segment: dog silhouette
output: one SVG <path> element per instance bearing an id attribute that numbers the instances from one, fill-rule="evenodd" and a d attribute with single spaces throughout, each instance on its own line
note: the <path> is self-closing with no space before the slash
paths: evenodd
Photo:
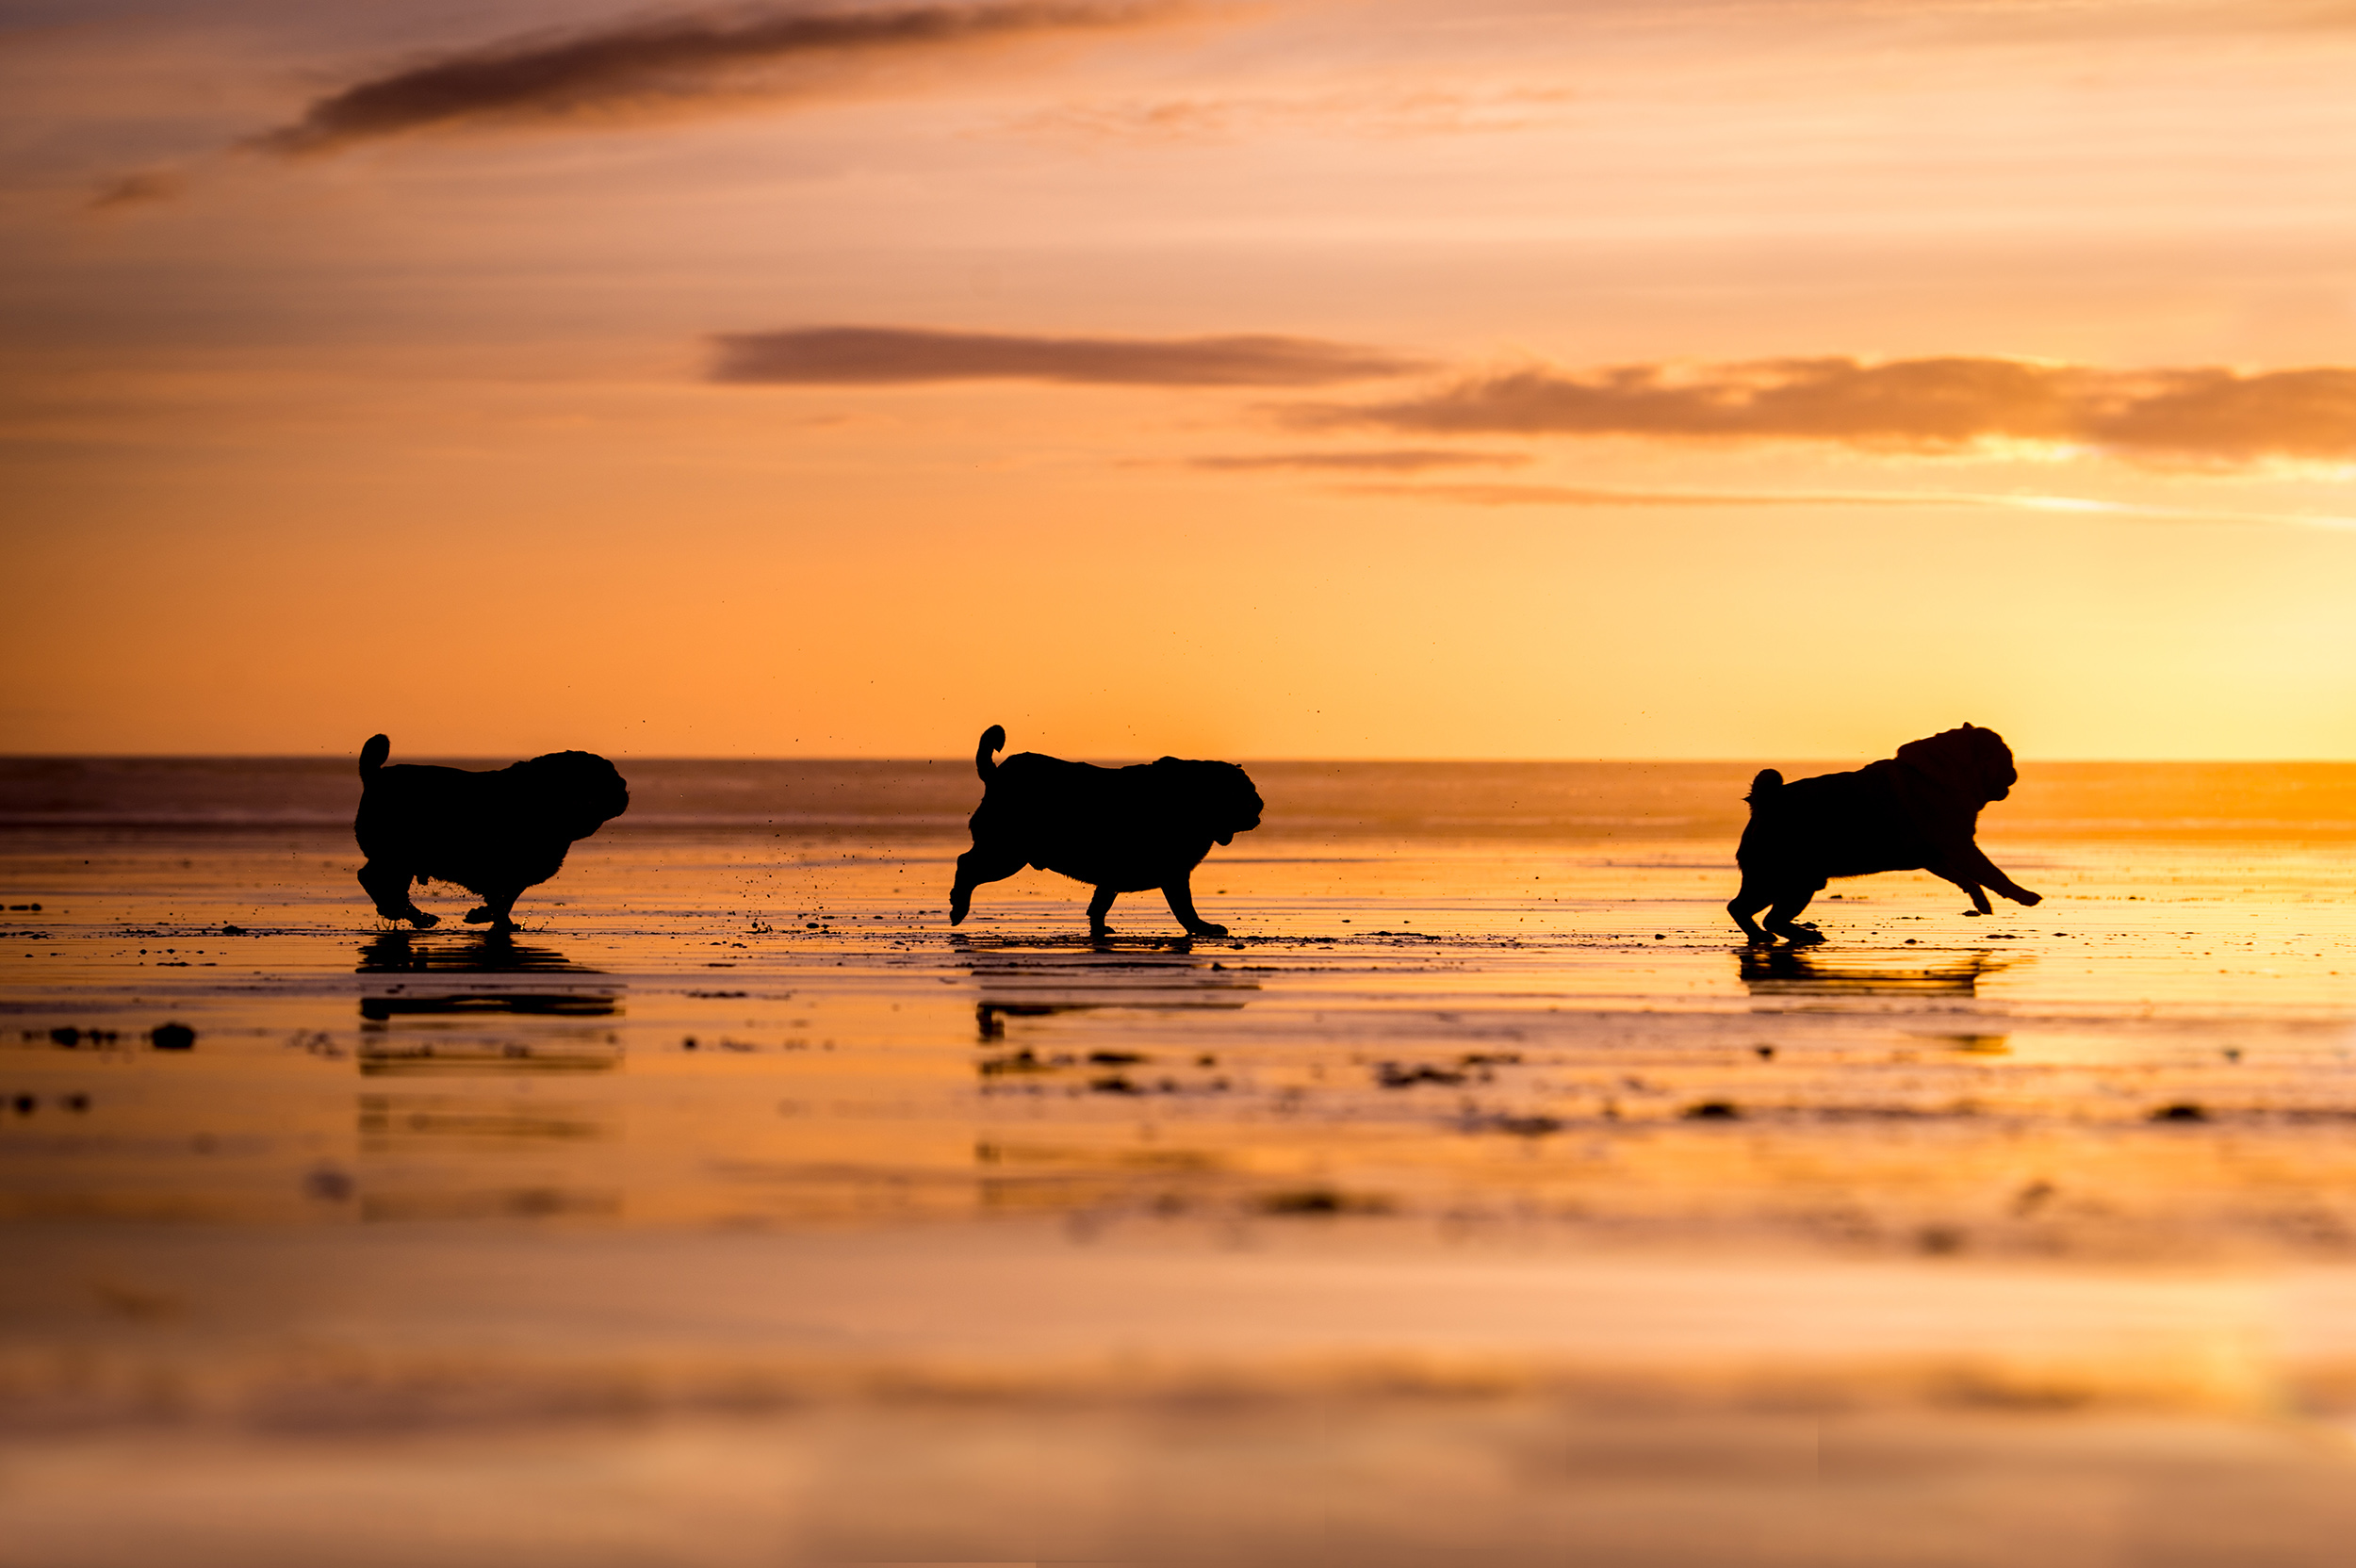
<path id="1" fill-rule="evenodd" d="M 556 875 L 571 845 L 628 808 L 627 783 L 608 760 L 585 752 L 569 751 L 541 756 L 500 770 L 481 772 L 432 765 L 386 765 L 390 740 L 381 733 L 365 743 L 358 766 L 364 788 L 353 828 L 366 861 L 357 877 L 382 917 L 427 928 L 440 918 L 416 907 L 409 885 L 437 879 L 465 887 L 483 900 L 464 920 L 510 932 L 512 907 L 524 890 Z"/>
<path id="2" fill-rule="evenodd" d="M 1988 858 L 1974 841 L 1977 816 L 1986 804 L 2005 798 L 2018 776 L 2011 752 L 1998 732 L 1967 725 L 1901 745 L 1895 756 L 1857 770 L 1786 782 L 1774 768 L 1759 771 L 1747 796 L 1751 812 L 1737 853 L 1742 884 L 1726 908 L 1753 943 L 1768 943 L 1774 936 L 1799 946 L 1825 939 L 1812 928 L 1792 923 L 1828 879 L 1903 870 L 1925 870 L 1963 889 L 1982 916 L 1992 910 L 1985 888 L 2028 906 L 2040 903 L 2040 895 L 2020 887 Z M 1767 908 L 1764 929 L 1752 917 Z"/>
<path id="3" fill-rule="evenodd" d="M 1189 876 L 1213 847 L 1258 826 L 1264 804 L 1245 771 L 1233 763 L 1164 758 L 1147 764 L 1110 769 L 1026 752 L 993 761 L 1007 738 L 1002 727 L 992 725 L 981 736 L 974 762 L 986 793 L 970 820 L 973 846 L 959 858 L 951 900 L 951 924 L 964 921 L 975 887 L 1014 875 L 1029 865 L 1094 885 L 1088 912 L 1093 936 L 1108 935 L 1107 914 L 1119 893 L 1159 888 L 1183 927 L 1193 936 L 1224 936 L 1227 928 L 1203 920 L 1194 907 Z"/>

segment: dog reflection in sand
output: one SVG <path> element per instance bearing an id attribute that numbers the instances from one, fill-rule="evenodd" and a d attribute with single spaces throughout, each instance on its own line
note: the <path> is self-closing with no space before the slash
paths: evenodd
<path id="1" fill-rule="evenodd" d="M 1737 851 L 1742 886 L 1726 908 L 1754 944 L 1777 937 L 1796 945 L 1824 940 L 1814 928 L 1793 923 L 1828 879 L 1900 870 L 1924 870 L 1963 889 L 1979 915 L 1989 913 L 1988 888 L 2025 906 L 2038 904 L 2041 896 L 2019 886 L 1990 861 L 1973 841 L 1977 817 L 1984 805 L 2005 798 L 2018 776 L 2009 748 L 1995 731 L 1969 725 L 1904 744 L 1894 756 L 1858 770 L 1786 782 L 1774 768 L 1757 774 L 1748 798 L 1752 813 Z M 1765 908 L 1763 927 L 1753 916 Z"/>
<path id="2" fill-rule="evenodd" d="M 366 743 L 359 761 L 364 789 L 353 828 L 366 862 L 357 876 L 382 917 L 427 928 L 440 918 L 415 906 L 408 886 L 436 879 L 465 887 L 483 901 L 464 919 L 503 932 L 513 930 L 512 907 L 524 890 L 556 875 L 572 842 L 592 834 L 628 807 L 627 784 L 610 761 L 579 750 L 545 755 L 490 773 L 418 764 L 386 765 L 390 741 L 381 733 Z"/>
<path id="3" fill-rule="evenodd" d="M 1231 763 L 1163 758 L 1149 764 L 1110 769 L 1026 752 L 994 761 L 1006 741 L 1003 727 L 993 725 L 981 737 L 975 761 L 986 792 L 970 824 L 974 846 L 959 858 L 951 900 L 951 924 L 964 921 L 975 887 L 1014 875 L 1029 865 L 1095 885 L 1088 910 L 1092 935 L 1108 935 L 1106 917 L 1118 894 L 1159 888 L 1187 934 L 1205 937 L 1224 936 L 1227 928 L 1203 920 L 1194 907 L 1189 876 L 1212 847 L 1259 825 L 1263 803 L 1244 770 Z"/>

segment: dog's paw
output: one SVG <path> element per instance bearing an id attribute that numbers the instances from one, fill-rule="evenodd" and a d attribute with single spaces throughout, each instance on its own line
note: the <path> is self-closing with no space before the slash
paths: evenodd
<path id="1" fill-rule="evenodd" d="M 482 924 L 494 923 L 495 917 L 487 906 L 479 906 L 467 912 L 462 917 L 465 923 L 472 924 Z"/>
<path id="2" fill-rule="evenodd" d="M 2033 906 L 2042 902 L 2042 896 L 2027 890 L 2022 890 L 2013 896 L 2015 901 L 2025 906 Z"/>
<path id="3" fill-rule="evenodd" d="M 1795 926 L 1784 933 L 1787 942 L 1795 947 L 1822 944 L 1828 939 L 1818 930 L 1808 926 Z"/>
<path id="4" fill-rule="evenodd" d="M 440 917 L 429 912 L 418 910 L 412 910 L 404 918 L 419 928 L 425 928 L 439 924 Z"/>
<path id="5" fill-rule="evenodd" d="M 1207 923 L 1201 923 L 1187 928 L 1190 935 L 1198 937 L 1225 937 L 1228 933 L 1228 928 L 1223 925 Z"/>

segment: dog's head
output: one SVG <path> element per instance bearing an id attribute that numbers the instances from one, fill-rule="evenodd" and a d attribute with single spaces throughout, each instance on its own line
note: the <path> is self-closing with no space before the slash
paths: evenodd
<path id="1" fill-rule="evenodd" d="M 1956 795 L 1983 804 L 2004 799 L 2018 777 L 2011 752 L 1998 732 L 1966 724 L 1961 727 L 1899 746 L 1896 759 L 1924 773 Z"/>
<path id="2" fill-rule="evenodd" d="M 623 813 L 630 804 L 626 782 L 609 760 L 586 752 L 569 751 L 540 756 L 514 765 L 507 773 L 529 784 L 537 804 L 548 813 L 549 824 L 574 841 L 590 836 L 605 822 Z"/>
<path id="3" fill-rule="evenodd" d="M 1176 776 L 1184 807 L 1219 845 L 1229 844 L 1236 833 L 1255 829 L 1260 824 L 1264 804 L 1244 769 L 1233 763 L 1162 758 L 1153 766 Z"/>

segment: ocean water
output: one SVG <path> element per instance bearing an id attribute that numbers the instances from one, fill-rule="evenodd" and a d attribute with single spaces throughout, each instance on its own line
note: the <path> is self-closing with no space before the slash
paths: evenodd
<path id="1" fill-rule="evenodd" d="M 379 923 L 356 884 L 349 761 L 0 760 L 0 1498 L 24 1524 L 0 1562 L 187 1560 L 580 1561 L 1422 1560 L 1475 1547 L 1499 1561 L 2149 1561 L 2195 1538 L 2243 1561 L 2315 1561 L 2349 1478 L 2334 1436 L 2356 1391 L 2356 768 L 2037 763 L 1982 820 L 1981 844 L 2045 903 L 1971 918 L 1955 890 L 1917 874 L 1838 883 L 1809 912 L 1830 940 L 1807 952 L 1745 950 L 1726 913 L 1751 764 L 1252 763 L 1268 816 L 1196 873 L 1197 904 L 1229 937 L 1187 940 L 1155 895 L 1124 897 L 1108 940 L 1086 936 L 1087 889 L 1037 871 L 981 890 L 966 924 L 946 926 L 947 884 L 979 786 L 968 762 L 624 762 L 633 804 L 519 904 L 512 939 L 462 927 L 463 891 L 422 890 L 446 924 L 416 934 Z M 2272 1544 L 2184 1523 L 2186 1473 L 2278 1524 Z M 2071 1514 L 2064 1475 L 2144 1509 Z M 141 1454 L 193 1480 L 123 1479 Z"/>

